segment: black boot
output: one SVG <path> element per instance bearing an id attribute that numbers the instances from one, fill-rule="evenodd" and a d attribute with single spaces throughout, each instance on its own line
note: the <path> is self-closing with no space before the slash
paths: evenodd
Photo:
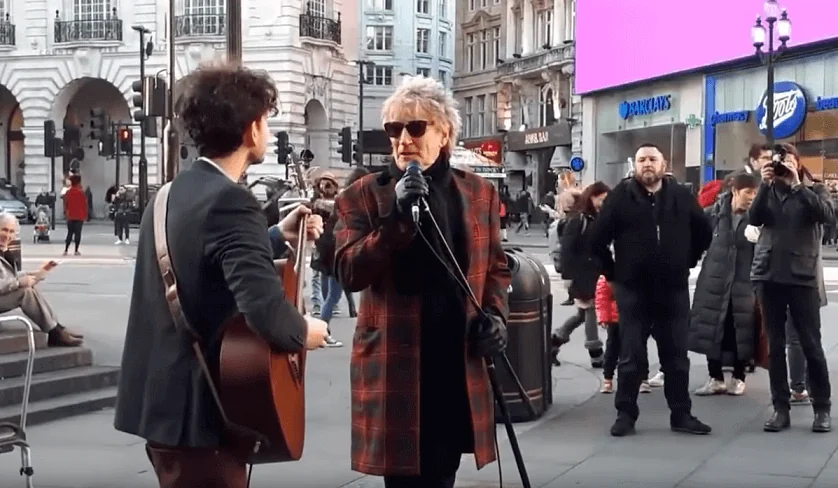
<path id="1" fill-rule="evenodd" d="M 764 432 L 779 432 L 790 428 L 790 417 L 788 411 L 775 410 L 771 417 L 764 423 Z"/>
<path id="2" fill-rule="evenodd" d="M 636 433 L 635 432 L 635 421 L 624 415 L 619 415 L 615 422 L 612 426 L 610 430 L 611 436 L 616 437 L 622 437 Z"/>
<path id="3" fill-rule="evenodd" d="M 825 433 L 831 431 L 831 417 L 829 412 L 825 411 L 816 411 L 815 413 L 814 420 L 812 426 L 812 431 L 818 433 Z"/>
<path id="4" fill-rule="evenodd" d="M 591 364 L 592 368 L 599 369 L 603 368 L 604 364 L 604 352 L 602 348 L 594 350 L 590 350 L 589 353 L 591 360 Z"/>
<path id="5" fill-rule="evenodd" d="M 574 305 L 574 300 L 570 297 L 568 297 L 565 301 L 561 302 L 561 305 L 564 306 L 570 306 Z"/>
<path id="6" fill-rule="evenodd" d="M 672 415 L 670 421 L 671 431 L 699 435 L 706 435 L 712 433 L 712 428 L 693 416 L 688 414 L 682 415 Z"/>

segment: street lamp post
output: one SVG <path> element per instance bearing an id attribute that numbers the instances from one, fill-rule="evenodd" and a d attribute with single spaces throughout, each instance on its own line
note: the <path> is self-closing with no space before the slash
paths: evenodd
<path id="1" fill-rule="evenodd" d="M 767 86 L 765 107 L 766 113 L 766 140 L 769 145 L 774 146 L 774 116 L 775 112 L 774 101 L 774 67 L 775 63 L 785 50 L 791 31 L 791 23 L 785 9 L 781 8 L 776 0 L 767 0 L 764 5 L 764 20 L 767 25 L 767 32 L 762 18 L 758 15 L 755 23 L 751 29 L 752 40 L 758 57 L 767 67 Z M 775 48 L 775 27 L 777 32 L 777 39 L 780 45 Z M 763 46 L 767 45 L 767 50 L 763 51 Z"/>
<path id="2" fill-rule="evenodd" d="M 367 82 L 366 69 L 367 66 L 373 67 L 376 65 L 371 61 L 361 60 L 354 62 L 359 69 L 359 114 L 358 119 L 359 123 L 358 140 L 357 146 L 361 161 L 356 162 L 359 166 L 363 166 L 364 154 L 363 134 L 364 132 L 364 86 Z"/>

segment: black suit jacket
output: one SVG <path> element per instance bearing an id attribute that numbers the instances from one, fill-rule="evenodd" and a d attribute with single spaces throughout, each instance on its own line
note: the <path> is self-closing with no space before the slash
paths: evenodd
<path id="1" fill-rule="evenodd" d="M 238 310 L 246 317 L 247 323 L 278 350 L 297 351 L 302 350 L 307 329 L 303 317 L 284 299 L 281 284 L 275 274 L 264 214 L 253 195 L 206 161 L 198 160 L 191 168 L 179 174 L 172 183 L 168 207 L 167 229 L 170 253 L 183 309 L 190 322 L 203 336 L 208 363 L 213 370 L 217 370 L 222 324 Z M 219 413 L 193 352 L 188 334 L 175 328 L 164 297 L 164 289 L 156 258 L 153 228 L 154 202 L 150 202 L 142 219 L 115 417 L 115 429 L 167 446 L 212 447 L 219 445 L 222 427 Z"/>

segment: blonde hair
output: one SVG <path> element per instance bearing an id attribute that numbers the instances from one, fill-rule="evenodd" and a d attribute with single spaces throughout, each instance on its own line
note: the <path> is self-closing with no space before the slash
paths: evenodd
<path id="1" fill-rule="evenodd" d="M 444 121 L 449 127 L 448 134 L 448 145 L 442 149 L 450 156 L 456 146 L 456 139 L 462 124 L 458 108 L 458 104 L 451 93 L 439 82 L 433 79 L 422 76 L 406 76 L 401 84 L 384 102 L 382 108 L 382 119 L 387 120 L 388 116 L 404 105 L 413 104 L 426 111 L 439 121 Z"/>

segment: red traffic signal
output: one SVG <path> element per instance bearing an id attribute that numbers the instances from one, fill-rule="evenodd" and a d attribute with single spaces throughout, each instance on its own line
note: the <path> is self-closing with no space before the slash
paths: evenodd
<path id="1" fill-rule="evenodd" d="M 125 141 L 131 138 L 131 136 L 130 131 L 126 128 L 124 128 L 119 131 L 119 136 L 120 140 Z"/>

